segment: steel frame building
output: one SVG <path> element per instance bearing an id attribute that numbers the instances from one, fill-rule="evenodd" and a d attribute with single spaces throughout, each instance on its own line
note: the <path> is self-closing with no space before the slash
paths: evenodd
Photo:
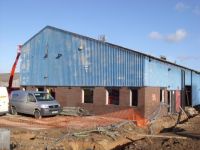
<path id="1" fill-rule="evenodd" d="M 136 51 L 112 44 L 87 37 L 52 27 L 47 26 L 35 35 L 22 46 L 21 52 L 20 81 L 21 89 L 34 90 L 42 90 L 51 92 L 61 104 L 61 106 L 79 106 L 94 111 L 97 115 L 130 108 L 138 111 L 147 116 L 158 106 L 161 101 L 167 103 L 172 107 L 168 110 L 163 108 L 161 115 L 165 115 L 169 112 L 173 113 L 180 110 L 180 106 L 184 108 L 187 105 L 195 106 L 200 104 L 200 72 L 181 66 L 177 64 Z"/>

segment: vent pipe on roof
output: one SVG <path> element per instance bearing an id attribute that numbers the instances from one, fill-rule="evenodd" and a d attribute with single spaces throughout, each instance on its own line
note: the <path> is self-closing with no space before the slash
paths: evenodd
<path id="1" fill-rule="evenodd" d="M 99 35 L 98 38 L 99 41 L 101 41 L 105 42 L 106 40 L 106 35 Z"/>
<path id="2" fill-rule="evenodd" d="M 160 55 L 160 59 L 163 60 L 165 60 L 166 62 L 167 58 L 168 57 L 161 55 Z"/>

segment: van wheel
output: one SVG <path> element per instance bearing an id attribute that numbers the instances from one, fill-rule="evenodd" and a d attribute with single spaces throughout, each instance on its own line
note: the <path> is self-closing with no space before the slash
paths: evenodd
<path id="1" fill-rule="evenodd" d="M 35 110 L 34 114 L 34 118 L 38 119 L 42 118 L 41 114 L 39 110 Z"/>
<path id="2" fill-rule="evenodd" d="M 17 115 L 18 114 L 15 107 L 12 107 L 11 110 L 11 114 L 13 115 Z"/>

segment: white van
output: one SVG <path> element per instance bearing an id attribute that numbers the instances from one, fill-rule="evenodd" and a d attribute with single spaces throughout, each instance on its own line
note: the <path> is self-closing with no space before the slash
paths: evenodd
<path id="1" fill-rule="evenodd" d="M 35 118 L 40 118 L 43 116 L 54 116 L 60 114 L 61 108 L 60 109 L 60 104 L 48 93 L 47 92 L 35 91 L 12 91 L 10 99 L 10 106 L 11 114 L 16 115 L 19 111 L 19 113 L 30 114 L 34 115 Z"/>
<path id="2" fill-rule="evenodd" d="M 9 104 L 8 95 L 7 88 L 5 87 L 0 87 L 0 115 L 4 115 L 5 114 L 9 111 L 8 107 L 9 109 L 8 102 Z"/>

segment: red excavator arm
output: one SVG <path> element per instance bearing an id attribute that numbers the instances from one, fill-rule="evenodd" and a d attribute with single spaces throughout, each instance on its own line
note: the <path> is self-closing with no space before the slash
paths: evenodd
<path id="1" fill-rule="evenodd" d="M 19 45 L 18 47 L 18 51 L 16 59 L 14 64 L 13 65 L 10 76 L 9 81 L 8 92 L 9 98 L 12 90 L 12 85 L 13 79 L 15 72 L 16 67 L 21 53 L 21 46 L 23 45 Z"/>

